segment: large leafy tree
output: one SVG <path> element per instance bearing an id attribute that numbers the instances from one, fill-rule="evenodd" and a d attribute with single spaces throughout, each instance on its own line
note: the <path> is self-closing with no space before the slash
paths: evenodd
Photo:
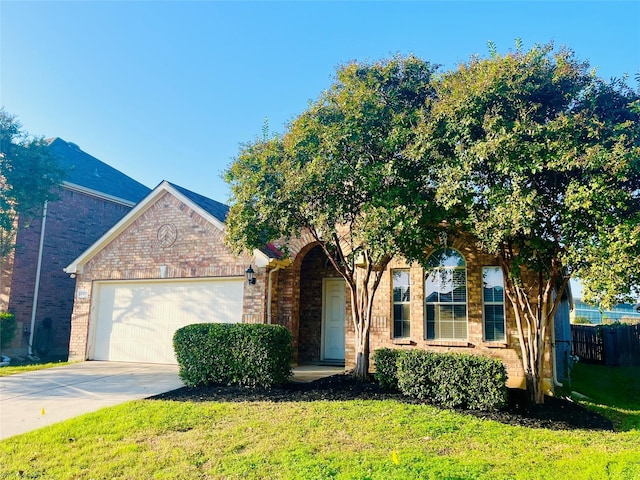
<path id="1" fill-rule="evenodd" d="M 60 184 L 63 174 L 52 155 L 45 141 L 40 138 L 34 138 L 23 131 L 20 123 L 3 109 L 0 109 L 0 261 L 12 250 L 18 216 L 25 220 L 40 212 L 45 201 L 56 198 L 55 186 Z"/>
<path id="2" fill-rule="evenodd" d="M 397 57 L 371 64 L 351 63 L 338 69 L 335 82 L 303 113 L 291 123 L 281 137 L 260 139 L 244 147 L 225 174 L 232 190 L 231 207 L 227 221 L 227 239 L 237 250 L 261 247 L 268 241 L 285 240 L 305 232 L 310 233 L 345 280 L 350 292 L 356 356 L 355 376 L 362 379 L 367 375 L 369 364 L 369 333 L 374 296 L 384 269 L 392 258 L 406 249 L 421 249 L 433 236 L 444 212 L 433 203 L 434 192 L 426 187 L 417 168 L 426 166 L 405 156 L 405 148 L 414 142 L 415 128 L 433 96 L 431 82 L 435 67 L 415 57 Z"/>
<path id="3" fill-rule="evenodd" d="M 544 402 L 543 369 L 552 320 L 571 277 L 576 275 L 584 282 L 586 298 L 610 304 L 628 296 L 640 278 L 640 118 L 634 107 L 639 97 L 621 81 L 604 81 L 589 73 L 587 64 L 577 61 L 572 52 L 545 44 L 524 53 L 520 48 L 505 55 L 492 54 L 490 58 L 475 58 L 442 76 L 436 86 L 438 100 L 424 124 L 414 154 L 430 165 L 435 161 L 438 165 L 430 184 L 437 186 L 439 203 L 449 208 L 455 207 L 466 212 L 461 226 L 476 236 L 485 249 L 498 256 L 504 274 L 506 295 L 515 313 L 524 370 L 532 400 Z"/>

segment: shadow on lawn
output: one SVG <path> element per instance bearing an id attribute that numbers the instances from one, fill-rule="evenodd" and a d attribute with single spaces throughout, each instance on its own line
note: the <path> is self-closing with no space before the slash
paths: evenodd
<path id="1" fill-rule="evenodd" d="M 308 383 L 291 383 L 270 389 L 250 389 L 233 386 L 186 387 L 152 397 L 149 400 L 163 400 L 201 402 L 213 401 L 218 402 L 302 402 L 325 401 L 380 400 L 393 400 L 404 403 L 417 404 L 422 403 L 414 398 L 407 397 L 397 392 L 382 388 L 375 382 L 360 382 L 345 374 L 338 374 Z M 567 399 L 546 397 L 544 405 L 533 405 L 528 402 L 524 391 L 515 389 L 509 390 L 507 406 L 498 411 L 455 410 L 460 413 L 487 420 L 491 420 L 510 425 L 561 430 L 585 429 L 590 430 L 613 430 L 613 423 L 603 416 Z"/>

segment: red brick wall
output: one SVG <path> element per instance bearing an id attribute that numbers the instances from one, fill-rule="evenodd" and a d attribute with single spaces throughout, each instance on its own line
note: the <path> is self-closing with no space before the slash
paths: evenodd
<path id="1" fill-rule="evenodd" d="M 371 332 L 371 352 L 383 347 L 409 349 L 419 348 L 445 352 L 460 352 L 488 356 L 501 360 L 507 368 L 509 378 L 508 385 L 515 387 L 524 387 L 524 374 L 520 357 L 519 339 L 512 308 L 505 297 L 506 327 L 506 342 L 485 342 L 483 336 L 482 267 L 499 265 L 496 258 L 477 249 L 471 238 L 450 239 L 448 246 L 457 250 L 464 256 L 466 262 L 468 334 L 467 341 L 457 342 L 430 340 L 425 340 L 424 271 L 419 265 L 409 265 L 402 259 L 394 259 L 385 273 L 376 295 L 373 326 Z M 411 331 L 410 340 L 393 340 L 392 309 L 392 287 L 391 270 L 398 268 L 409 268 L 411 281 Z M 549 378 L 551 374 L 549 356 L 546 357 L 545 377 Z M 353 343 L 353 331 L 347 330 L 347 344 Z M 353 365 L 355 361 L 353 356 L 348 356 L 346 365 Z"/>
<path id="2" fill-rule="evenodd" d="M 75 281 L 62 270 L 129 211 L 130 207 L 62 188 L 59 200 L 48 203 L 38 300 L 35 333 L 39 337 L 43 319 L 48 317 L 52 319 L 52 330 L 45 336 L 51 356 L 64 357 L 68 354 L 71 315 L 73 308 Z M 31 322 L 42 218 L 40 216 L 28 222 L 20 222 L 16 245 L 9 310 L 16 314 L 16 319 L 22 327 L 30 328 Z M 29 336 L 20 333 L 20 347 L 27 348 Z"/>
<path id="3" fill-rule="evenodd" d="M 506 341 L 502 343 L 484 342 L 483 336 L 482 267 L 499 265 L 496 258 L 477 249 L 472 238 L 450 239 L 448 246 L 458 250 L 466 260 L 467 288 L 468 340 L 463 342 L 425 340 L 424 271 L 418 264 L 408 265 L 404 259 L 394 259 L 389 266 L 376 293 L 370 339 L 371 353 L 382 347 L 410 349 L 418 348 L 446 352 L 462 352 L 488 356 L 499 359 L 504 363 L 508 370 L 510 386 L 523 387 L 524 376 L 520 355 L 519 340 L 512 309 L 505 298 L 505 309 L 507 317 Z M 324 274 L 310 275 L 308 270 L 322 266 L 311 238 L 307 235 L 293 243 L 291 250 L 293 262 L 289 268 L 278 272 L 278 287 L 275 293 L 274 318 L 286 318 L 294 335 L 294 342 L 301 361 L 314 359 L 320 343 L 319 311 L 321 307 L 321 288 L 317 289 L 317 282 Z M 411 278 L 411 337 L 407 340 L 393 340 L 392 319 L 392 270 L 397 268 L 409 268 Z M 346 350 L 346 369 L 355 366 L 354 331 L 350 316 L 349 292 L 347 291 Z M 545 363 L 545 376 L 550 379 L 551 373 L 550 358 L 548 354 Z"/>

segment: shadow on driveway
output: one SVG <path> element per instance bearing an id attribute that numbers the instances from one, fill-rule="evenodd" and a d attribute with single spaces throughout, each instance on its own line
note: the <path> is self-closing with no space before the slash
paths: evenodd
<path id="1" fill-rule="evenodd" d="M 178 366 L 171 365 L 89 361 L 0 378 L 0 439 L 23 433 L 80 415 L 132 400 L 145 398 L 182 387 L 183 383 L 178 376 Z"/>

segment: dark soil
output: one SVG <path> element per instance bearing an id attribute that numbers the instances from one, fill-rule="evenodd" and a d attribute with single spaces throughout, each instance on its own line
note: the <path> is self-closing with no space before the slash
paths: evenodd
<path id="1" fill-rule="evenodd" d="M 230 386 L 216 386 L 192 388 L 185 387 L 152 397 L 150 399 L 200 402 L 206 401 L 229 402 L 269 401 L 276 402 L 295 402 L 325 400 L 334 401 L 354 400 L 358 399 L 375 400 L 393 399 L 401 402 L 415 404 L 420 402 L 415 399 L 407 397 L 397 392 L 382 388 L 375 382 L 361 382 L 346 374 L 339 374 L 307 383 L 290 383 L 273 389 L 252 389 Z M 555 397 L 546 397 L 543 405 L 530 404 L 524 391 L 510 388 L 507 405 L 500 411 L 457 410 L 462 413 L 511 425 L 558 430 L 584 429 L 593 430 L 613 430 L 613 425 L 610 420 L 567 399 Z"/>

